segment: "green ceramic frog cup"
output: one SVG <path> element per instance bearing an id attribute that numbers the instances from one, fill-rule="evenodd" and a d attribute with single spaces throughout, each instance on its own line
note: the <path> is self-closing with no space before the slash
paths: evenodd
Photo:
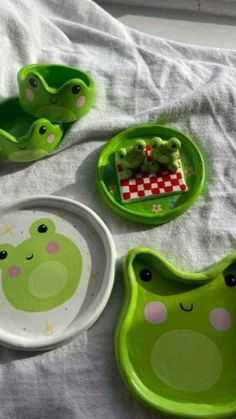
<path id="1" fill-rule="evenodd" d="M 46 64 L 35 64 L 24 66 L 18 73 L 18 80 L 20 104 L 25 111 L 31 115 L 38 118 L 46 118 L 53 122 L 66 123 L 70 123 L 76 121 L 89 112 L 94 102 L 95 90 L 94 81 L 84 72 L 77 68 L 62 65 Z"/>
<path id="2" fill-rule="evenodd" d="M 40 159 L 46 156 L 55 150 L 59 144 L 63 136 L 63 129 L 59 124 L 55 124 L 44 118 L 36 119 L 29 115 L 21 108 L 18 98 L 10 98 L 0 104 L 0 157 L 6 159 L 17 162 L 28 162 Z"/>

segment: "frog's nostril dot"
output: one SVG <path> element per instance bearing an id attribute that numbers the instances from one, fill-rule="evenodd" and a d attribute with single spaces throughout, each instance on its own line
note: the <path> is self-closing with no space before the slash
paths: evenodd
<path id="1" fill-rule="evenodd" d="M 54 241 L 52 241 L 48 243 L 47 247 L 47 251 L 50 255 L 51 254 L 58 252 L 60 250 L 60 246 L 58 242 Z"/>
<path id="2" fill-rule="evenodd" d="M 164 304 L 160 302 L 152 301 L 153 302 L 149 302 L 145 307 L 144 312 L 144 317 L 147 322 L 154 324 L 158 324 L 162 323 L 166 320 L 167 314 L 167 310 Z"/>
<path id="3" fill-rule="evenodd" d="M 17 265 L 11 265 L 13 266 L 9 267 L 8 271 L 8 275 L 10 278 L 14 278 L 18 277 L 21 273 L 21 270 L 19 266 Z"/>

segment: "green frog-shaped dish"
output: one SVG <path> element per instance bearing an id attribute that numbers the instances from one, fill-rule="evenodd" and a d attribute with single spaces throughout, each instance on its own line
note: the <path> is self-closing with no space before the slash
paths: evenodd
<path id="1" fill-rule="evenodd" d="M 40 159 L 51 153 L 56 149 L 63 137 L 63 129 L 59 124 L 55 124 L 44 118 L 36 119 L 26 113 L 20 106 L 18 98 L 13 97 L 0 103 L 0 157 L 6 159 L 17 162 L 28 162 Z"/>
<path id="2" fill-rule="evenodd" d="M 128 253 L 124 263 L 125 299 L 116 332 L 116 356 L 122 376 L 131 391 L 139 400 L 150 408 L 172 416 L 191 418 L 218 418 L 233 417 L 236 413 L 236 353 L 235 349 L 236 335 L 236 304 L 236 253 L 230 255 L 209 269 L 196 273 L 182 272 L 174 267 L 159 254 L 148 248 L 135 248 Z"/>
<path id="3" fill-rule="evenodd" d="M 45 64 L 35 64 L 24 66 L 18 73 L 18 81 L 20 102 L 23 109 L 28 113 L 38 118 L 46 118 L 53 122 L 68 123 L 73 122 L 79 119 L 88 112 L 89 112 L 93 104 L 95 95 L 95 87 L 94 82 L 88 74 L 77 68 L 63 65 Z"/>

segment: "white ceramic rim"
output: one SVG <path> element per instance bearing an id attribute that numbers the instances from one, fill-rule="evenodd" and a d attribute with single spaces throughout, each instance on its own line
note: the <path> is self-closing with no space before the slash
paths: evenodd
<path id="1" fill-rule="evenodd" d="M 72 207 L 72 212 L 81 216 L 81 214 L 86 217 L 96 230 L 100 237 L 103 243 L 108 262 L 110 259 L 110 265 L 106 264 L 104 276 L 107 280 L 100 286 L 104 288 L 102 294 L 103 296 L 99 304 L 90 312 L 85 321 L 81 322 L 77 325 L 69 328 L 62 332 L 50 337 L 43 337 L 34 345 L 32 339 L 15 335 L 0 328 L 0 344 L 11 348 L 23 350 L 44 350 L 59 346 L 71 340 L 76 336 L 89 328 L 94 324 L 105 308 L 111 294 L 115 277 L 116 251 L 112 236 L 108 228 L 99 216 L 91 209 L 85 205 L 71 199 L 58 196 L 40 195 L 22 199 L 13 202 L 2 204 L 0 207 L 0 217 L 8 211 L 29 209 L 36 206 L 48 206 L 54 208 L 58 208 L 70 210 Z"/>

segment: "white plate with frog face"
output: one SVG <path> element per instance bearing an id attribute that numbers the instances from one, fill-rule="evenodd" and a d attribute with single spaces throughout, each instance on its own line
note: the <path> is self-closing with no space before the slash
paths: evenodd
<path id="1" fill-rule="evenodd" d="M 92 325 L 102 312 L 109 298 L 114 280 L 116 254 L 111 234 L 103 222 L 94 212 L 84 205 L 74 201 L 59 197 L 41 196 L 15 202 L 0 208 L 0 343 L 17 349 L 38 350 L 46 349 L 61 345 Z"/>

